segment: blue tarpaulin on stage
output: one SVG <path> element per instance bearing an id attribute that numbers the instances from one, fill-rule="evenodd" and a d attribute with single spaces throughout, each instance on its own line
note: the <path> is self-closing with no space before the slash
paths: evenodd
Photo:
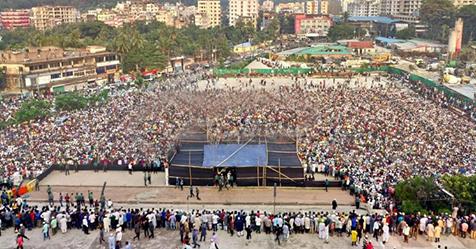
<path id="1" fill-rule="evenodd" d="M 266 145 L 262 144 L 253 144 L 249 145 L 239 144 L 219 144 L 215 145 L 204 145 L 204 155 L 203 166 L 206 167 L 248 167 L 263 166 L 267 165 L 267 154 Z"/>

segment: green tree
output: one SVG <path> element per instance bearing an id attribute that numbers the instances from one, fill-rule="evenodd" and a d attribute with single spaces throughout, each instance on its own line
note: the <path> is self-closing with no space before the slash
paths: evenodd
<path id="1" fill-rule="evenodd" d="M 439 40 L 443 42 L 447 42 L 447 34 L 448 30 L 441 29 L 444 24 L 448 27 L 452 27 L 454 22 L 456 13 L 456 9 L 453 4 L 453 3 L 448 0 L 424 0 L 421 7 L 420 11 L 420 15 L 421 19 L 428 27 L 427 37 L 432 39 Z"/>
<path id="2" fill-rule="evenodd" d="M 292 34 L 295 32 L 294 27 L 295 20 L 293 16 L 291 15 L 281 15 L 278 17 L 279 21 L 280 30 L 281 34 Z"/>
<path id="3" fill-rule="evenodd" d="M 55 97 L 55 107 L 57 110 L 66 111 L 70 111 L 75 110 L 82 109 L 88 106 L 88 99 L 82 95 L 79 94 L 74 92 L 67 92 L 59 95 Z"/>
<path id="4" fill-rule="evenodd" d="M 134 71 L 139 72 L 148 69 L 164 69 L 167 64 L 167 57 L 152 43 L 147 42 L 143 48 L 131 50 L 123 60 L 123 68 L 124 72 L 129 72 Z"/>
<path id="5" fill-rule="evenodd" d="M 467 208 L 474 210 L 476 209 L 476 176 L 470 176 L 456 175 L 452 176 L 446 175 L 441 178 L 442 183 L 446 190 L 453 194 L 455 198 L 456 204 L 461 204 Z"/>
<path id="6" fill-rule="evenodd" d="M 336 41 L 342 39 L 348 39 L 353 38 L 354 34 L 354 28 L 351 26 L 347 24 L 337 24 L 330 28 L 328 35 L 328 38 L 333 41 Z"/>
<path id="7" fill-rule="evenodd" d="M 464 48 L 463 46 L 461 53 L 460 51 L 459 58 L 463 61 L 472 62 L 476 61 L 476 50 L 470 46 L 465 46 Z"/>
<path id="8" fill-rule="evenodd" d="M 415 28 L 411 26 L 410 27 L 400 30 L 396 32 L 396 37 L 399 39 L 410 39 L 415 37 L 416 36 L 415 32 Z"/>
<path id="9" fill-rule="evenodd" d="M 0 89 L 4 89 L 6 86 L 6 81 L 5 72 L 2 70 L 4 69 L 0 70 Z"/>
<path id="10" fill-rule="evenodd" d="M 17 123 L 22 123 L 28 121 L 45 117 L 50 113 L 50 107 L 51 107 L 50 103 L 44 100 L 37 100 L 33 99 L 23 103 L 19 110 L 16 112 L 14 116 Z"/>
<path id="11" fill-rule="evenodd" d="M 458 16 L 462 17 L 463 21 L 464 21 L 463 32 L 463 41 L 466 43 L 473 41 L 476 37 L 476 5 L 464 5 L 466 6 L 461 7 L 458 12 Z"/>

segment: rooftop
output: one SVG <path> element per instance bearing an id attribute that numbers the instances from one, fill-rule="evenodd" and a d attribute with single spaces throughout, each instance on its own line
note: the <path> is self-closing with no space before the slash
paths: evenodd
<path id="1" fill-rule="evenodd" d="M 349 41 L 347 44 L 348 47 L 351 48 L 355 48 L 359 49 L 366 48 L 374 48 L 374 46 L 373 41 Z"/>
<path id="2" fill-rule="evenodd" d="M 347 47 L 339 45 L 320 45 L 318 46 L 312 47 L 304 49 L 296 53 L 298 55 L 337 55 L 335 54 L 346 55 L 351 54 Z"/>
<path id="3" fill-rule="evenodd" d="M 352 16 L 348 18 L 349 21 L 354 22 L 372 22 L 386 24 L 390 24 L 402 21 L 398 19 L 395 19 L 383 16 Z"/>
<path id="4" fill-rule="evenodd" d="M 67 50 L 57 47 L 50 46 L 48 47 L 31 47 L 26 49 L 20 50 L 16 50 L 0 51 L 0 63 L 7 64 L 11 64 L 30 63 L 46 61 L 51 60 L 57 60 L 73 58 L 78 58 L 90 55 L 96 54 L 100 54 L 106 52 L 106 48 L 101 46 L 91 46 L 84 48 L 79 49 Z"/>
<path id="5" fill-rule="evenodd" d="M 392 38 L 382 37 L 376 37 L 375 40 L 380 42 L 388 44 L 399 43 L 406 41 L 404 40 Z"/>

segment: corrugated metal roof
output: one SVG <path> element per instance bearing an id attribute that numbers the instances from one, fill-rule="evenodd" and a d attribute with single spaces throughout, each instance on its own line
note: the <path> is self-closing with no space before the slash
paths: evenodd
<path id="1" fill-rule="evenodd" d="M 302 55 L 320 55 L 339 54 L 344 55 L 351 54 L 347 47 L 339 45 L 333 45 L 329 46 L 321 46 L 311 47 L 303 50 L 295 54 Z"/>
<path id="2" fill-rule="evenodd" d="M 401 21 L 398 19 L 393 19 L 388 17 L 382 16 L 352 16 L 348 18 L 349 21 L 354 22 L 371 22 L 387 24 L 395 23 Z"/>

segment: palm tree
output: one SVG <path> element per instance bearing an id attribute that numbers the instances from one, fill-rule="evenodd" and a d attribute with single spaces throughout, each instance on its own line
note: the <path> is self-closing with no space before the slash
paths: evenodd
<path id="1" fill-rule="evenodd" d="M 115 38 L 113 42 L 113 46 L 116 52 L 117 52 L 123 56 L 129 52 L 131 48 L 130 45 L 130 41 L 128 35 L 123 31 L 125 30 L 121 29 Z"/>
<path id="2" fill-rule="evenodd" d="M 145 41 L 144 37 L 135 29 L 132 29 L 131 32 L 129 32 L 128 36 L 129 38 L 131 49 L 140 49 L 144 47 Z"/>

